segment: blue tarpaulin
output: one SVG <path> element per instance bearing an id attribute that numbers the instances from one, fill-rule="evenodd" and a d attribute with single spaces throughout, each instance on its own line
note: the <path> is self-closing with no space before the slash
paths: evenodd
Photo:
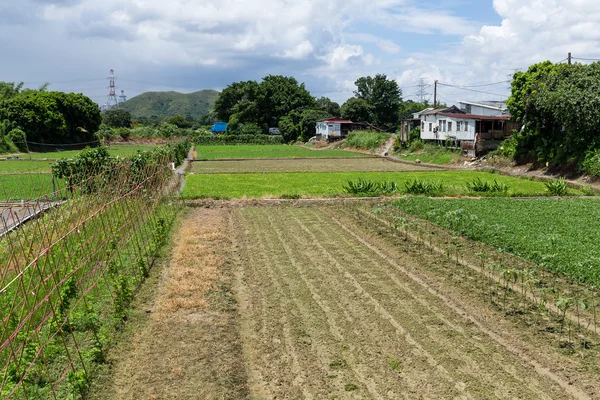
<path id="1" fill-rule="evenodd" d="M 226 132 L 227 127 L 227 123 L 223 122 L 216 122 L 210 130 L 211 133 L 222 133 Z"/>

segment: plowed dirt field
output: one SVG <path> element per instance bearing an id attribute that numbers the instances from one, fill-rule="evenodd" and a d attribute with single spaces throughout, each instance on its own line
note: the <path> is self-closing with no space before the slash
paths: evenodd
<path id="1" fill-rule="evenodd" d="M 172 260 L 157 284 L 156 299 L 143 307 L 153 310 L 137 329 L 131 345 L 115 356 L 112 367 L 115 375 L 94 398 L 207 399 L 599 399 L 598 359 L 582 361 L 587 356 L 570 354 L 559 348 L 552 337 L 494 308 L 470 288 L 468 278 L 457 280 L 456 263 L 423 250 L 413 242 L 400 245 L 369 227 L 363 226 L 353 217 L 352 209 L 336 203 L 306 206 L 221 204 L 211 209 L 193 208 L 176 236 Z"/>

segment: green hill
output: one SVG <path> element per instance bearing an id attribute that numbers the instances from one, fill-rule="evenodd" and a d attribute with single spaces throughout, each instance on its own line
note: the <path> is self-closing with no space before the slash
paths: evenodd
<path id="1" fill-rule="evenodd" d="M 214 105 L 219 93 L 214 90 L 201 90 L 199 91 L 187 94 L 172 91 L 166 92 L 147 92 L 134 97 L 122 104 L 123 108 L 131 112 L 133 118 L 148 117 L 156 116 L 161 118 L 179 115 L 185 116 L 190 115 L 195 118 L 199 117 L 206 114 L 213 109 Z"/>

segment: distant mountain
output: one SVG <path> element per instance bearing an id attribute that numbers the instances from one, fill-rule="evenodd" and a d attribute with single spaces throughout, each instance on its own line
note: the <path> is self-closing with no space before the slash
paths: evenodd
<path id="1" fill-rule="evenodd" d="M 149 118 L 154 115 L 161 118 L 179 115 L 185 116 L 190 115 L 195 118 L 199 117 L 206 114 L 213 109 L 216 100 L 220 92 L 213 90 L 201 90 L 196 92 L 187 94 L 172 91 L 166 92 L 147 92 L 134 97 L 121 104 L 121 106 L 132 114 L 133 118 L 145 117 Z"/>

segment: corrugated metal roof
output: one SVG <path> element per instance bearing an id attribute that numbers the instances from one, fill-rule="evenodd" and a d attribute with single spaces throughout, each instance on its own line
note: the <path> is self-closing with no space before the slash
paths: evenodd
<path id="1" fill-rule="evenodd" d="M 463 104 L 468 104 L 478 106 L 482 106 L 499 110 L 501 111 L 506 109 L 507 108 L 506 103 L 505 101 L 461 101 L 458 103 Z"/>
<path id="2" fill-rule="evenodd" d="M 336 118 L 329 118 L 327 119 L 326 119 L 318 121 L 319 122 L 335 123 L 344 124 L 353 124 L 353 122 L 349 120 L 347 120 Z"/>
<path id="3" fill-rule="evenodd" d="M 504 115 L 496 116 L 488 116 L 469 114 L 463 114 L 443 113 L 439 113 L 439 115 L 461 119 L 465 119 L 486 120 L 494 120 L 505 121 L 510 119 L 511 115 L 508 114 Z"/>

